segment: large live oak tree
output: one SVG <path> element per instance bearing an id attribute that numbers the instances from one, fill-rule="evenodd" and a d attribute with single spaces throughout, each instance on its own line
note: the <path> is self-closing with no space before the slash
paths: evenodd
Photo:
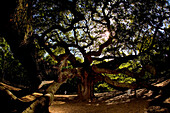
<path id="1" fill-rule="evenodd" d="M 35 91 L 41 83 L 42 75 L 41 69 L 39 66 L 39 61 L 38 52 L 43 49 L 50 55 L 52 59 L 58 62 L 56 67 L 57 73 L 54 79 L 55 82 L 46 90 L 46 94 L 32 103 L 31 105 L 27 104 L 23 104 L 23 106 L 31 106 L 26 109 L 20 109 L 26 112 L 31 110 L 35 112 L 39 110 L 46 110 L 43 112 L 48 112 L 48 107 L 53 100 L 53 96 L 61 84 L 65 82 L 68 78 L 79 77 L 80 81 L 81 81 L 78 88 L 78 97 L 83 100 L 88 100 L 94 98 L 94 84 L 98 81 L 104 81 L 112 85 L 117 88 L 123 87 L 124 88 L 131 88 L 133 89 L 139 87 L 155 88 L 155 87 L 141 82 L 141 78 L 144 76 L 146 71 L 154 75 L 156 74 L 155 69 L 148 63 L 143 61 L 142 57 L 159 53 L 158 50 L 160 45 L 158 42 L 164 43 L 164 50 L 168 52 L 169 43 L 168 39 L 169 35 L 168 31 L 169 27 L 169 5 L 167 1 L 163 0 L 135 0 L 131 1 L 121 0 L 66 0 L 59 1 L 53 0 L 41 0 L 35 1 L 21 0 L 19 1 L 2 1 L 0 9 L 1 15 L 3 15 L 0 19 L 0 32 L 9 44 L 14 55 L 22 64 L 27 71 L 31 82 L 31 88 L 29 92 Z M 111 80 L 108 76 L 103 76 L 103 74 L 118 74 L 120 73 L 135 78 L 136 82 L 132 84 L 124 83 L 119 83 L 121 82 Z M 124 63 L 131 61 L 135 61 L 140 62 L 140 71 L 133 72 L 126 67 L 122 68 L 118 68 Z M 9 96 L 20 104 L 20 100 L 15 96 L 3 88 L 5 87 L 0 87 L 4 92 L 4 94 L 9 94 Z M 71 68 L 62 68 L 67 66 L 71 64 Z M 170 54 L 165 52 L 166 56 Z M 167 40 L 167 44 L 163 42 Z"/>
<path id="2" fill-rule="evenodd" d="M 68 60 L 70 61 L 73 68 L 79 68 L 81 71 L 80 75 L 81 83 L 79 89 L 79 97 L 86 100 L 93 98 L 93 86 L 96 81 L 102 80 L 111 84 L 116 87 L 121 87 L 134 88 L 140 85 L 139 83 L 133 84 L 123 84 L 116 81 L 111 81 L 108 76 L 103 76 L 100 74 L 118 74 L 120 73 L 125 74 L 134 78 L 138 81 L 145 75 L 145 71 L 151 72 L 152 74 L 156 74 L 151 67 L 146 63 L 140 62 L 142 70 L 137 73 L 129 71 L 128 68 L 124 68 L 120 69 L 119 66 L 131 60 L 139 59 L 137 60 L 140 61 L 141 56 L 145 56 L 147 54 L 154 53 L 157 43 L 161 37 L 167 40 L 168 38 L 168 21 L 169 17 L 168 10 L 168 2 L 164 1 L 127 1 L 123 0 L 111 1 L 97 1 L 93 0 L 89 1 L 85 0 L 62 1 L 68 5 L 63 5 L 62 2 L 57 2 L 52 0 L 51 3 L 43 0 L 39 2 L 34 6 L 41 6 L 38 10 L 35 8 L 36 11 L 34 15 L 34 19 L 36 31 L 35 33 L 39 35 L 37 38 L 41 47 L 43 47 L 50 56 L 55 60 L 60 61 L 64 57 L 69 56 Z M 56 53 L 59 49 L 64 50 L 60 53 L 61 52 Z M 82 63 L 76 58 L 83 59 Z M 161 32 L 162 36 L 159 35 Z"/>

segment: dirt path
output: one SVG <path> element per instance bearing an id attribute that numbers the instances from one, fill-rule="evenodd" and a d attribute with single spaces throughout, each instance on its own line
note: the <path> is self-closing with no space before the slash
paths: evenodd
<path id="1" fill-rule="evenodd" d="M 116 104 L 112 102 L 112 103 L 103 102 L 97 103 L 98 102 L 92 103 L 75 102 L 73 101 L 54 101 L 50 108 L 49 108 L 51 113 L 143 113 L 145 112 L 147 107 L 148 107 L 148 101 L 147 101 L 143 99 L 134 99 L 129 102 L 121 103 L 116 103 Z"/>
<path id="2" fill-rule="evenodd" d="M 74 100 L 74 97 L 76 97 L 76 95 L 55 95 L 55 99 L 56 99 L 49 108 L 51 113 L 144 113 L 147 109 L 149 103 L 146 99 L 140 98 L 133 98 L 134 94 L 129 95 L 127 92 L 115 91 L 111 92 L 108 92 L 95 94 L 95 96 L 98 98 L 94 101 L 96 102 L 87 102 L 89 103 L 82 102 L 78 102 Z M 138 94 L 139 94 L 145 91 L 144 89 L 140 89 L 142 90 L 138 90 Z"/>
<path id="3" fill-rule="evenodd" d="M 147 113 L 157 113 L 151 111 L 159 111 L 162 113 L 169 113 L 170 110 L 165 105 L 165 108 L 161 106 L 149 106 L 149 101 L 152 99 L 147 99 L 148 96 L 149 98 L 152 94 L 152 91 L 149 91 L 145 89 L 137 89 L 136 92 L 138 98 L 134 98 L 134 90 L 132 94 L 128 94 L 128 91 L 123 92 L 119 91 L 107 92 L 103 93 L 99 93 L 95 94 L 96 100 L 93 100 L 96 102 L 89 102 L 87 103 L 83 102 L 79 102 L 74 98 L 78 95 L 56 95 L 54 96 L 55 98 L 52 104 L 49 108 L 50 112 L 53 113 L 146 113 L 148 106 L 150 112 Z M 40 93 L 35 93 L 32 95 L 28 95 L 24 97 L 21 98 L 22 100 L 27 101 L 32 101 L 38 97 L 44 95 Z M 7 88 L 11 90 L 20 90 L 20 89 L 4 84 L 0 82 L 0 85 L 2 85 Z M 155 85 L 161 86 L 165 86 L 170 83 L 170 79 L 158 84 Z M 169 106 L 170 106 L 170 97 L 169 97 L 162 103 Z M 157 98 L 157 97 L 158 96 L 154 97 Z"/>
<path id="4" fill-rule="evenodd" d="M 169 113 L 167 108 L 161 108 L 161 106 L 149 106 L 149 102 L 150 100 L 146 98 L 145 99 L 141 97 L 149 97 L 152 95 L 152 91 L 148 91 L 145 89 L 138 89 L 137 92 L 137 97 L 140 97 L 138 98 L 133 98 L 134 93 L 130 95 L 126 93 L 128 92 L 122 92 L 118 91 L 106 93 L 96 94 L 97 100 L 98 101 L 89 103 L 78 102 L 74 101 L 75 94 L 74 96 L 64 95 L 66 96 L 61 97 L 56 95 L 56 99 L 62 99 L 60 100 L 55 100 L 49 108 L 50 112 L 53 113 L 147 113 L 148 107 L 151 107 L 148 113 L 156 113 L 156 111 L 158 111 L 162 113 Z M 170 81 L 170 79 L 167 80 L 158 84 L 155 85 L 159 86 L 166 86 Z M 168 98 L 163 102 L 170 106 L 170 98 Z M 62 100 L 63 97 L 66 99 Z"/>

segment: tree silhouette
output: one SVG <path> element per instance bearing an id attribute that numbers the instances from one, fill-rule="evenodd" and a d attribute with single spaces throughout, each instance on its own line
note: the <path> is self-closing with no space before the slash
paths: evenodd
<path id="1" fill-rule="evenodd" d="M 156 77 L 156 68 L 154 60 L 156 60 L 158 53 L 160 56 L 162 49 L 165 57 L 169 57 L 169 45 L 169 8 L 169 2 L 165 0 L 135 0 L 131 1 L 121 0 L 67 0 L 57 1 L 53 0 L 45 1 L 47 0 L 32 1 L 22 0 L 19 2 L 13 1 L 14 3 L 9 6 L 8 2 L 2 3 L 5 8 L 4 16 L 0 21 L 1 26 L 0 31 L 10 46 L 15 57 L 18 58 L 27 71 L 30 78 L 32 87 L 31 91 L 35 91 L 41 82 L 43 75 L 43 73 L 39 66 L 40 59 L 39 59 L 38 54 L 40 50 L 45 50 L 48 55 L 55 61 L 57 61 L 56 66 L 57 73 L 54 79 L 55 82 L 48 88 L 46 92 L 53 95 L 61 84 L 65 82 L 68 78 L 79 77 L 80 81 L 78 88 L 78 95 L 81 100 L 86 100 L 93 99 L 94 95 L 94 84 L 98 81 L 104 81 L 112 85 L 117 88 L 132 88 L 145 87 L 155 89 L 155 87 L 147 83 L 142 81 L 147 72 Z M 122 83 L 116 80 L 112 80 L 106 74 L 124 74 L 135 79 L 137 81 L 133 83 Z M 128 66 L 121 66 L 127 63 L 131 64 Z M 70 66 L 68 69 L 63 67 L 68 67 L 68 61 Z M 46 101 L 46 97 L 41 97 L 45 100 L 42 103 Z M 4 10 L 1 6 L 1 12 Z"/>

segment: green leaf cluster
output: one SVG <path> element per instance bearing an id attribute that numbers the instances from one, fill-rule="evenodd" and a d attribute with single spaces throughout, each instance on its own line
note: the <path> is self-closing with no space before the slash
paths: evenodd
<path id="1" fill-rule="evenodd" d="M 29 84 L 29 81 L 27 77 L 26 72 L 22 66 L 22 65 L 18 60 L 14 58 L 9 46 L 5 40 L 4 38 L 0 37 L 0 79 L 3 80 L 10 81 L 12 83 L 27 85 Z M 25 82 L 26 81 L 28 82 Z"/>
<path id="2" fill-rule="evenodd" d="M 114 88 L 113 88 L 110 86 L 108 86 L 110 85 L 105 82 L 98 82 L 95 86 L 94 90 L 95 90 L 96 93 L 109 92 L 114 90 Z"/>

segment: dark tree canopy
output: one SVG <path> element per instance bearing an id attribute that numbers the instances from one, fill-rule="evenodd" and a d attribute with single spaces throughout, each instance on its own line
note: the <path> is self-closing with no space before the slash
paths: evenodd
<path id="1" fill-rule="evenodd" d="M 130 60 L 138 59 L 138 61 L 143 60 L 140 58 L 146 55 L 153 55 L 160 54 L 158 48 L 164 44 L 164 52 L 169 50 L 169 7 L 169 3 L 163 0 L 159 1 L 128 1 L 124 0 L 104 1 L 100 0 L 100 1 L 93 0 L 87 1 L 88 0 L 58 1 L 43 1 L 43 0 L 35 3 L 33 8 L 35 11 L 33 15 L 33 25 L 35 29 L 35 34 L 37 34 L 39 43 L 53 59 L 57 60 L 61 60 L 64 55 L 69 55 L 68 59 L 73 67 L 96 67 L 93 71 L 97 71 L 96 64 L 101 63 L 99 67 L 102 68 L 106 67 L 108 68 L 101 73 L 107 73 L 108 69 L 112 70 L 117 69 L 122 63 L 126 63 Z M 148 65 L 140 61 L 141 66 Z M 78 58 L 83 60 L 79 62 Z M 68 4 L 63 6 L 63 3 Z M 166 44 L 163 42 L 166 41 Z M 111 73 L 115 72 L 108 72 Z"/>
<path id="2" fill-rule="evenodd" d="M 168 77 L 169 69 L 170 44 L 169 31 L 170 28 L 169 23 L 170 18 L 169 11 L 169 0 L 61 0 L 35 0 L 31 1 L 27 0 L 20 0 L 18 1 L 14 1 L 9 5 L 8 1 L 2 2 L 0 9 L 4 17 L 0 18 L 0 33 L 5 39 L 10 46 L 12 52 L 15 58 L 17 58 L 26 70 L 31 82 L 31 91 L 35 91 L 43 79 L 54 79 L 55 82 L 46 90 L 47 94 L 54 95 L 58 88 L 70 78 L 78 77 L 78 94 L 80 99 L 87 100 L 94 98 L 94 84 L 100 81 L 106 82 L 119 89 L 122 88 L 129 88 L 134 89 L 140 87 L 144 87 L 153 89 L 156 88 L 149 84 L 151 78 L 160 77 Z M 42 97 L 43 102 L 48 101 L 45 97 Z M 131 82 L 126 82 L 127 78 L 131 80 Z M 48 103 L 51 103 L 52 97 L 51 97 Z M 122 78 L 125 79 L 122 83 Z"/>

